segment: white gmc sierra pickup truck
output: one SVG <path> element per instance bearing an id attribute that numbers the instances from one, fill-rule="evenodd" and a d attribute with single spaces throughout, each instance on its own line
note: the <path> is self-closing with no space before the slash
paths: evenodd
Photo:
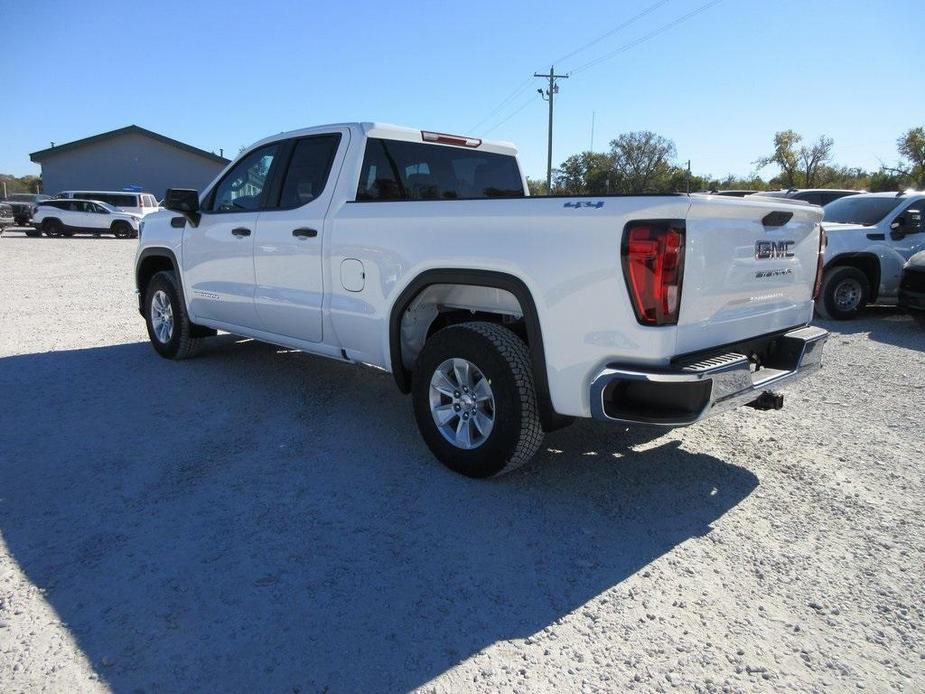
<path id="1" fill-rule="evenodd" d="M 348 362 L 365 363 L 390 371 L 401 391 L 412 394 L 417 427 L 435 456 L 455 471 L 475 478 L 509 471 L 533 457 L 544 434 L 580 416 L 670 426 L 687 425 L 737 404 L 779 409 L 783 397 L 771 391 L 820 367 L 826 331 L 809 325 L 821 274 L 824 245 L 820 208 L 781 199 L 739 199 L 701 195 L 530 197 L 512 145 L 374 123 L 349 123 L 273 135 L 245 150 L 204 192 L 170 189 L 162 210 L 143 219 L 135 270 L 140 309 L 155 351 L 169 359 L 191 356 L 199 340 L 221 330 Z"/>

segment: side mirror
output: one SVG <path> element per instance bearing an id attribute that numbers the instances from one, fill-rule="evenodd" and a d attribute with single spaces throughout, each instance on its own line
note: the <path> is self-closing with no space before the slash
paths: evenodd
<path id="1" fill-rule="evenodd" d="M 192 189 L 172 188 L 167 190 L 163 202 L 164 208 L 173 211 L 181 213 L 188 219 L 193 226 L 197 226 L 200 218 L 199 195 L 198 191 Z"/>
<path id="2" fill-rule="evenodd" d="M 191 214 L 199 212 L 199 195 L 198 191 L 191 189 L 172 188 L 167 190 L 163 203 L 166 209 L 187 214 Z"/>
<path id="3" fill-rule="evenodd" d="M 908 234 L 916 233 L 921 231 L 921 214 L 919 210 L 907 210 L 905 213 L 895 218 L 890 226 L 892 240 L 899 240 L 903 238 Z"/>

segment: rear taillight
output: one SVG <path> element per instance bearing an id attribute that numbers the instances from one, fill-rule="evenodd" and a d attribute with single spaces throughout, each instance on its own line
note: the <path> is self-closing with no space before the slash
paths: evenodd
<path id="1" fill-rule="evenodd" d="M 827 235 L 823 227 L 820 226 L 819 248 L 818 250 L 816 274 L 813 293 L 813 300 L 817 300 L 820 293 L 824 271 L 824 257 L 827 244 Z"/>
<path id="2" fill-rule="evenodd" d="M 684 221 L 676 220 L 630 222 L 624 230 L 622 245 L 622 266 L 629 293 L 638 322 L 644 325 L 672 325 L 678 322 L 683 275 L 684 253 Z"/>

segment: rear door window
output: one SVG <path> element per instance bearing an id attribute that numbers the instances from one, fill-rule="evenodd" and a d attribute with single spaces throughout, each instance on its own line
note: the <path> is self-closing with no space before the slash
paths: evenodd
<path id="1" fill-rule="evenodd" d="M 519 169 L 513 156 L 456 147 L 369 138 L 360 177 L 356 200 L 361 201 L 386 200 L 436 200 L 505 197 L 524 197 L 524 191 Z"/>
<path id="2" fill-rule="evenodd" d="M 299 207 L 310 202 L 321 195 L 326 186 L 333 161 L 341 138 L 340 134 L 331 134 L 304 138 L 296 142 L 293 151 L 283 184 L 280 196 L 279 207 L 284 208 Z"/>

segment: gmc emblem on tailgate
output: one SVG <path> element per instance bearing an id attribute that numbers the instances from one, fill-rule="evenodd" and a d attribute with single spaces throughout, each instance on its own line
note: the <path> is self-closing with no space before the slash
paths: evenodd
<path id="1" fill-rule="evenodd" d="M 791 240 L 785 241 L 769 241 L 761 240 L 755 242 L 755 257 L 759 260 L 764 259 L 787 258 L 795 257 L 792 248 L 795 242 Z"/>

